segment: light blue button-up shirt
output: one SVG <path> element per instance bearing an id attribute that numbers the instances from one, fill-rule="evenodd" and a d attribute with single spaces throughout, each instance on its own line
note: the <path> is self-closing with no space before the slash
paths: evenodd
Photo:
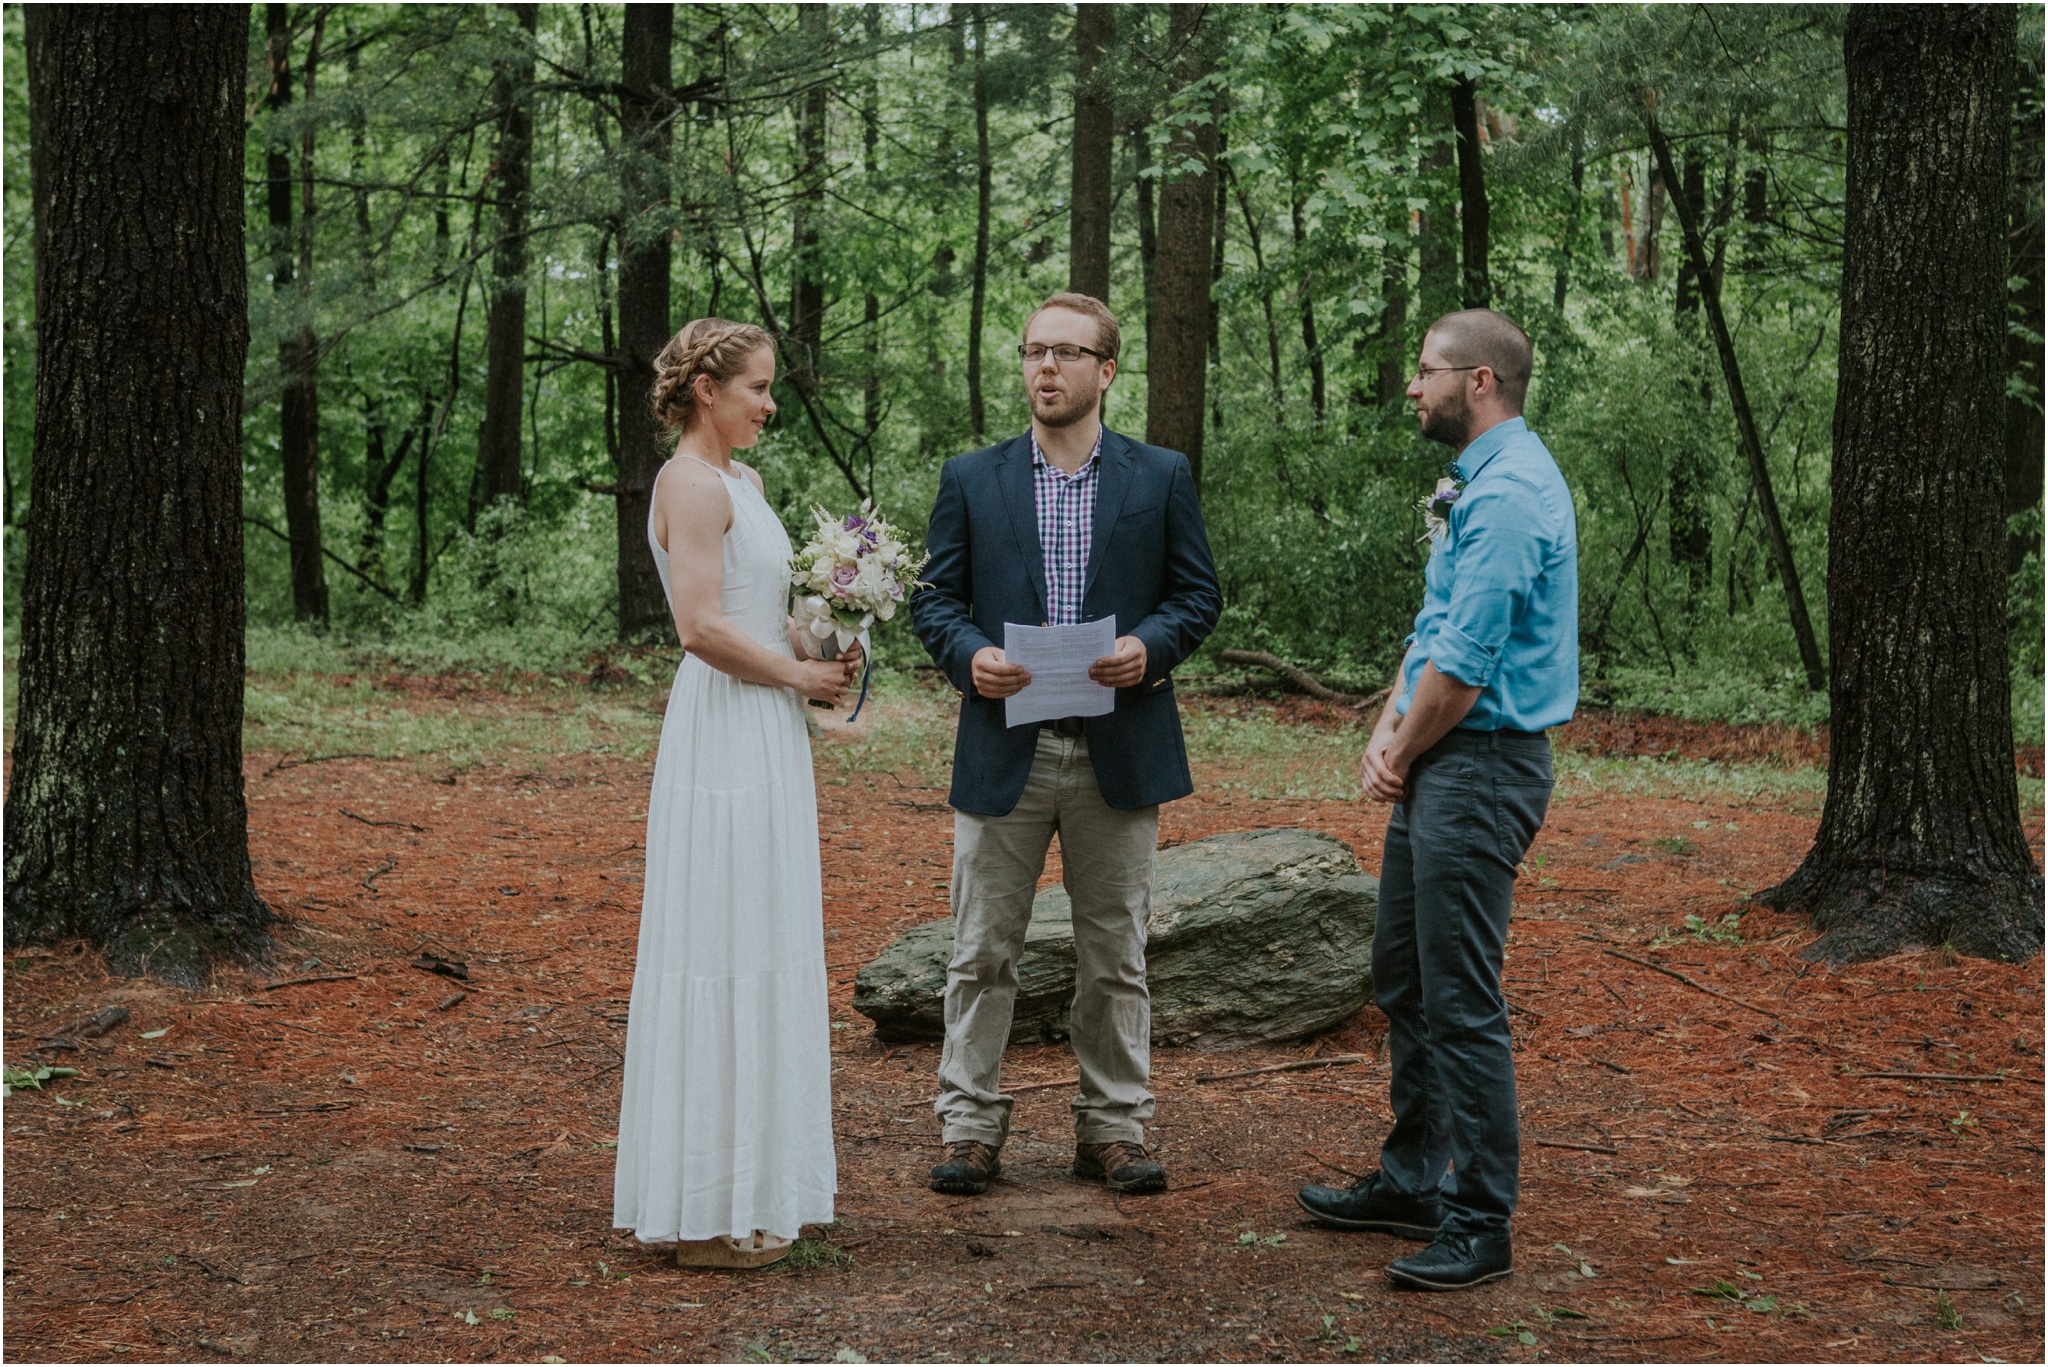
<path id="1" fill-rule="evenodd" d="M 1481 690 L 1461 729 L 1538 731 L 1571 720 L 1578 698 L 1578 588 L 1576 518 L 1571 493 L 1551 453 L 1519 416 L 1489 429 L 1468 445 L 1455 465 L 1466 486 L 1449 511 L 1446 532 L 1435 542 L 1427 567 L 1424 605 L 1416 618 L 1396 709 L 1406 715 L 1426 661 L 1433 661 L 1441 673 Z"/>

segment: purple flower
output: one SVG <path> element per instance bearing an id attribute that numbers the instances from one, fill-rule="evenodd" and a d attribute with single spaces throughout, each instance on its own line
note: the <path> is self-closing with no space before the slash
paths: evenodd
<path id="1" fill-rule="evenodd" d="M 848 515 L 843 524 L 844 530 L 858 531 L 867 527 L 867 520 L 857 514 Z"/>
<path id="2" fill-rule="evenodd" d="M 858 574 L 857 568 L 850 566 L 840 566 L 833 571 L 830 577 L 831 591 L 837 597 L 845 598 L 851 596 Z"/>
<path id="3" fill-rule="evenodd" d="M 1452 505 L 1458 500 L 1462 490 L 1454 489 L 1435 495 L 1431 501 L 1431 509 L 1434 515 L 1441 517 L 1447 517 Z"/>

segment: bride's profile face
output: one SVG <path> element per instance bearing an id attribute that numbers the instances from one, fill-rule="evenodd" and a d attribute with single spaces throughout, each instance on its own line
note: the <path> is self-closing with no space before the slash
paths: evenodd
<path id="1" fill-rule="evenodd" d="M 700 411 L 721 442 L 733 449 L 747 449 L 756 445 L 767 422 L 777 410 L 771 392 L 775 376 L 775 356 L 773 347 L 763 346 L 755 350 L 744 368 L 727 383 L 720 384 L 700 376 L 698 396 Z"/>

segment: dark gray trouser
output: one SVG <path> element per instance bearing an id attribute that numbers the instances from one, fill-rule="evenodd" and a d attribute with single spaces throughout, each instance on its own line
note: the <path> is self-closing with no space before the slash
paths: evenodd
<path id="1" fill-rule="evenodd" d="M 1507 1231 L 1519 1191 L 1519 1140 L 1511 1039 L 1500 975 L 1516 867 L 1543 821 L 1553 784 L 1549 741 L 1543 734 L 1453 731 L 1412 765 L 1406 801 L 1395 808 L 1387 829 L 1373 951 L 1375 999 L 1388 1018 L 1394 1124 L 1383 1145 L 1380 1168 L 1395 1192 L 1419 1198 L 1441 1197 L 1447 1232 Z"/>

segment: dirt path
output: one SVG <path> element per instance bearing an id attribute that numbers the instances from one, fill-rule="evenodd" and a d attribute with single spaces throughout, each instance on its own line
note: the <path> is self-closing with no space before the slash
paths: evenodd
<path id="1" fill-rule="evenodd" d="M 1802 927 L 1757 911 L 1719 933 L 1745 891 L 1787 873 L 1812 833 L 1812 810 L 1581 793 L 1555 806 L 1519 895 L 1506 976 L 1516 1015 L 1525 1147 L 1515 1278 L 1473 1294 L 1432 1298 L 1390 1290 L 1380 1268 L 1410 1245 L 1316 1229 L 1292 1205 L 1294 1187 L 1368 1165 L 1388 1119 L 1382 1063 L 1200 1084 L 1219 1056 L 1157 1050 L 1158 1146 L 1175 1184 L 1163 1197 L 1118 1199 L 1065 1177 L 1070 1137 L 1062 1089 L 1024 1094 L 1002 1184 L 980 1201 L 931 1195 L 933 1047 L 886 1047 L 848 1006 L 853 972 L 903 928 L 943 913 L 951 826 L 939 793 L 871 774 L 821 787 L 841 1189 L 839 1223 L 804 1247 L 806 1266 L 753 1277 L 678 1272 L 609 1230 L 610 1172 L 649 770 L 645 762 L 566 758 L 440 774 L 408 763 L 347 760 L 283 768 L 281 755 L 251 755 L 247 769 L 260 891 L 292 917 L 281 976 L 355 975 L 287 987 L 236 974 L 202 995 L 111 979 L 70 947 L 7 956 L 6 1058 L 20 1062 L 54 1026 L 114 1002 L 134 1012 L 128 1024 L 62 1059 L 84 1075 L 6 1101 L 6 1356 L 12 1360 L 1155 1359 L 2040 1360 L 2043 1350 L 2041 970 L 1915 954 L 1835 972 L 1799 961 Z M 1295 823 L 1333 832 L 1376 869 L 1384 811 L 1345 802 L 1241 799 L 1212 768 L 1198 797 L 1166 809 L 1165 839 Z M 1382 1022 L 1373 1009 L 1306 1046 L 1229 1054 L 1228 1067 L 1355 1050 L 1377 1059 Z M 1012 1049 L 1005 1074 L 1024 1082 L 1070 1074 L 1064 1048 Z M 421 952 L 466 962 L 467 984 L 407 966 Z M 2000 1076 L 1998 1083 L 1858 1076 L 1882 1072 Z M 1631 960 L 1650 960 L 1744 1003 L 1717 998 Z"/>

